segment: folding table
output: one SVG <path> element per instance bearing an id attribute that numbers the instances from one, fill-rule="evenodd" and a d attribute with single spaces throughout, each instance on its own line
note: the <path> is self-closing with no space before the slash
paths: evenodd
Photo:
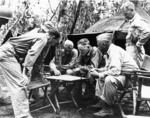
<path id="1" fill-rule="evenodd" d="M 84 77 L 73 76 L 71 75 L 61 75 L 59 76 L 47 76 L 46 79 L 50 81 L 51 80 L 56 80 L 57 81 L 56 84 L 51 86 L 51 88 L 52 86 L 51 91 L 49 95 L 50 100 L 52 95 L 53 97 L 54 95 L 55 100 L 56 104 L 55 102 L 57 108 L 54 109 L 56 109 L 56 113 L 59 113 L 60 111 L 60 104 L 59 106 L 60 102 L 59 104 L 56 94 L 56 92 L 60 86 L 63 82 L 74 82 L 88 79 Z M 78 107 L 78 105 L 75 100 L 73 96 L 71 94 L 72 100 L 77 107 Z M 65 101 L 64 103 L 66 103 Z"/>

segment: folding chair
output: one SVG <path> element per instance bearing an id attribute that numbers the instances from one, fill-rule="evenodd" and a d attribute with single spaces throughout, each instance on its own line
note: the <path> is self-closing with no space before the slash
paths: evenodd
<path id="1" fill-rule="evenodd" d="M 135 90 L 133 86 L 133 82 L 132 79 L 133 81 L 135 77 L 136 79 L 136 74 L 135 74 L 134 70 L 122 70 L 121 74 L 124 75 L 125 75 L 126 79 L 124 87 L 124 89 L 120 91 L 121 90 L 117 90 L 117 96 L 116 94 L 117 100 L 117 101 L 119 108 L 121 112 L 122 117 L 125 118 L 124 115 L 125 117 L 124 111 L 122 107 L 121 102 L 124 97 L 127 93 L 133 93 L 131 92 Z M 129 86 L 128 83 L 132 84 Z M 134 74 L 135 76 L 133 76 Z"/>
<path id="2" fill-rule="evenodd" d="M 139 115 L 137 116 L 140 104 L 141 104 L 141 101 L 146 100 L 147 102 L 148 107 L 150 108 L 150 102 L 147 101 L 150 101 L 150 96 L 147 92 L 148 91 L 150 91 L 150 85 L 149 87 L 144 85 L 143 84 L 144 81 L 142 81 L 146 79 L 150 80 L 150 72 L 140 70 L 138 71 L 131 71 L 126 73 L 133 75 L 134 75 L 133 80 L 133 84 L 132 88 L 133 94 L 133 115 L 125 115 L 121 105 L 119 102 L 119 107 L 121 111 L 121 114 L 123 118 L 149 118 L 149 116 L 139 116 Z M 138 86 L 137 84 L 138 81 Z M 146 94 L 143 93 L 145 93 L 146 91 Z"/>
<path id="3" fill-rule="evenodd" d="M 131 93 L 132 91 L 132 87 L 131 82 L 132 84 L 132 78 L 131 80 L 132 76 L 131 78 L 132 74 L 132 73 L 128 71 L 129 72 L 124 71 L 123 73 L 125 73 L 126 79 L 124 87 L 124 89 L 120 91 L 118 89 L 117 93 L 121 96 L 118 98 L 118 102 L 122 102 L 121 101 L 127 93 Z"/>
<path id="4" fill-rule="evenodd" d="M 39 80 L 31 81 L 27 87 L 29 91 L 29 97 L 28 98 L 30 99 L 33 93 L 33 91 L 34 91 L 40 88 L 42 89 L 44 93 L 44 97 L 42 98 L 43 102 L 43 106 L 38 107 L 40 108 L 35 108 L 32 110 L 30 111 L 32 112 L 45 108 L 49 106 L 53 106 L 52 107 L 55 113 L 56 111 L 56 110 L 53 104 L 48 95 L 47 90 L 50 85 L 50 82 L 46 80 L 46 76 L 48 76 L 51 74 L 49 72 L 45 71 L 46 69 L 44 68 L 49 68 L 49 66 L 43 65 L 41 72 L 42 77 L 41 80 Z M 36 106 L 36 104 L 30 104 L 30 108 Z M 48 100 L 48 104 L 46 105 L 45 106 L 46 102 L 46 98 Z"/>
<path id="5" fill-rule="evenodd" d="M 139 108 L 140 105 L 142 101 L 145 101 L 147 104 L 150 110 L 150 94 L 147 92 L 150 91 L 150 56 L 146 55 L 145 56 L 143 63 L 141 67 L 141 71 L 137 71 L 138 78 L 137 80 L 133 80 L 136 81 L 133 83 L 137 82 L 138 83 L 137 90 L 137 95 L 135 92 L 136 96 L 133 96 L 133 99 L 135 103 L 135 108 L 133 114 L 136 114 L 134 115 L 138 114 Z"/>
<path id="6" fill-rule="evenodd" d="M 143 62 L 142 67 L 141 65 L 141 70 L 124 71 L 123 70 L 123 74 L 130 76 L 132 76 L 132 79 L 129 80 L 132 80 L 132 89 L 128 91 L 128 87 L 125 91 L 124 89 L 123 95 L 119 98 L 121 99 L 118 99 L 118 104 L 120 108 L 122 116 L 125 116 L 120 102 L 121 102 L 121 100 L 127 92 L 131 92 L 132 90 L 133 96 L 133 115 L 137 115 L 139 110 L 139 107 L 142 101 L 146 101 L 147 104 L 150 109 L 150 94 L 148 94 L 148 91 L 150 91 L 150 56 L 146 55 Z M 146 85 L 145 83 L 145 80 L 147 80 L 149 81 L 146 81 Z"/>

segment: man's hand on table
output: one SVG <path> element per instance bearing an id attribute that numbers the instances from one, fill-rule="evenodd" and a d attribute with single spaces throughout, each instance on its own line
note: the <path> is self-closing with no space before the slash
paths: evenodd
<path id="1" fill-rule="evenodd" d="M 61 72 L 57 69 L 55 69 L 54 72 L 55 75 L 57 76 L 61 75 Z"/>

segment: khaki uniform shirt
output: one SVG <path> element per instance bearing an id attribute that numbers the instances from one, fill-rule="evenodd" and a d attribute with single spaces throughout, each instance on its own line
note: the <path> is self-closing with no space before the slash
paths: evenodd
<path id="1" fill-rule="evenodd" d="M 138 69 L 138 67 L 136 63 L 133 59 L 125 50 L 120 47 L 113 44 L 111 44 L 108 50 L 106 58 L 106 64 L 107 72 L 106 70 L 107 75 L 110 75 L 117 76 L 121 74 L 121 70 L 130 70 L 134 69 L 132 70 Z"/>

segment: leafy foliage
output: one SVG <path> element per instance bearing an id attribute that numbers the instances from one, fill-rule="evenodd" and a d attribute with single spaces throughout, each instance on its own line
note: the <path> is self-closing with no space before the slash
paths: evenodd
<path id="1" fill-rule="evenodd" d="M 73 33 L 82 33 L 96 22 L 101 19 L 115 15 L 120 9 L 122 5 L 123 1 L 124 2 L 128 0 L 111 0 L 113 1 L 107 0 L 90 0 L 86 1 L 80 0 L 78 0 L 82 2 L 82 4 L 79 9 L 79 14 L 77 14 L 78 5 L 79 5 L 76 0 L 56 0 L 59 1 L 58 7 L 54 10 L 53 11 L 50 4 L 54 1 L 48 0 L 46 0 L 49 5 L 49 7 L 41 6 L 40 4 L 40 0 L 35 0 L 34 5 L 32 0 L 18 0 L 19 3 L 15 10 L 15 16 L 13 22 L 17 19 L 21 17 L 22 17 L 18 24 L 17 23 L 17 27 L 14 28 L 14 32 L 24 33 L 30 30 L 35 27 L 38 27 L 46 21 L 51 21 L 54 26 L 55 27 L 64 34 L 69 34 L 73 27 Z M 146 12 L 150 13 L 150 4 L 146 4 L 149 2 L 146 0 L 139 1 Z M 7 0 L 3 0 L 0 4 L 5 4 L 9 1 Z M 74 28 L 72 23 L 76 23 Z M 77 20 L 75 21 L 76 17 L 77 15 Z M 8 0 L 10 1 L 8 2 L 12 2 L 13 1 Z M 11 3 L 8 4 L 11 5 Z M 12 23 L 11 21 L 10 24 Z"/>

